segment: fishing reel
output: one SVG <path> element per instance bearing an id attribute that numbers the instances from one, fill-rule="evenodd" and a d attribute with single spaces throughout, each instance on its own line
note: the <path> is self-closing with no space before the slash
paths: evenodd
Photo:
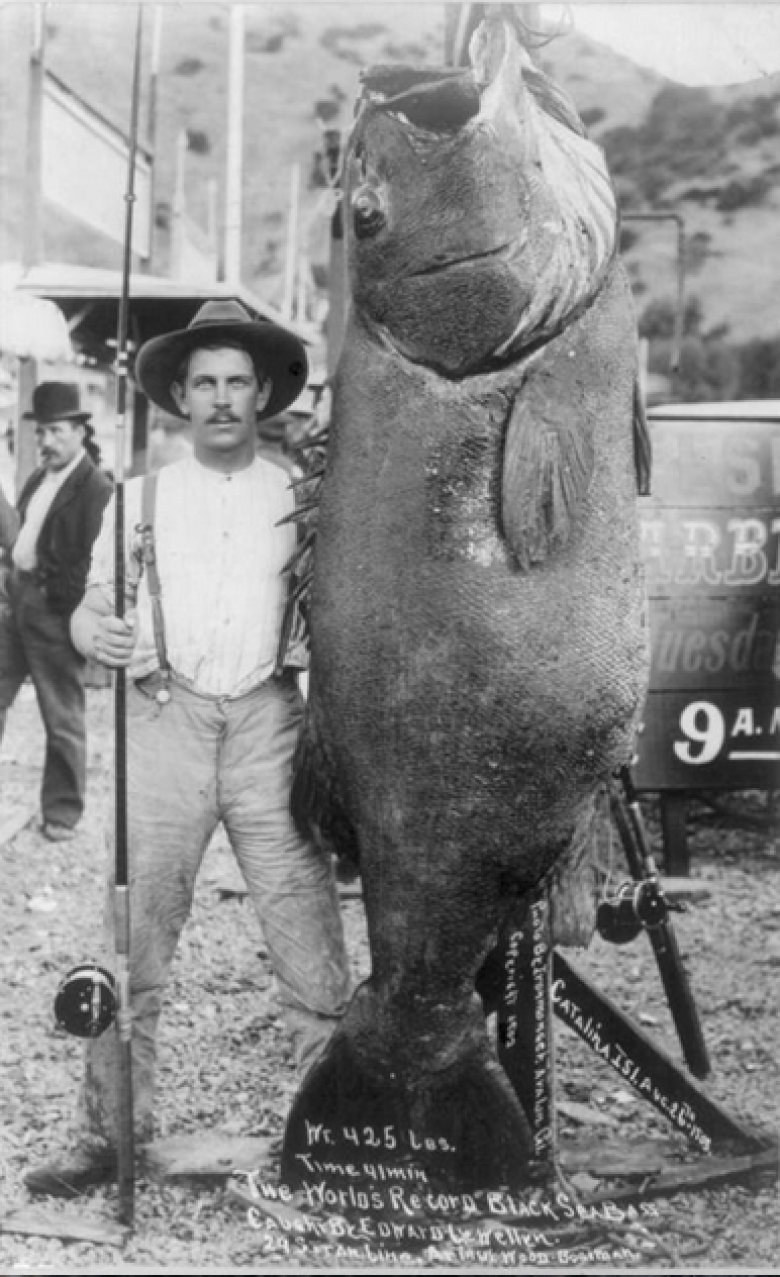
<path id="1" fill-rule="evenodd" d="M 54 1011 L 57 1024 L 71 1035 L 82 1038 L 96 1038 L 102 1035 L 115 1019 L 118 1005 L 116 983 L 111 973 L 104 968 L 92 962 L 85 962 L 70 970 L 63 979 L 55 995 Z"/>
<path id="2" fill-rule="evenodd" d="M 643 929 L 656 929 L 667 921 L 670 912 L 686 912 L 686 904 L 669 900 L 664 893 L 657 879 L 652 877 L 638 881 L 627 881 L 620 886 L 616 894 L 601 901 L 597 911 L 596 928 L 604 940 L 616 944 L 626 944 L 635 939 Z"/>

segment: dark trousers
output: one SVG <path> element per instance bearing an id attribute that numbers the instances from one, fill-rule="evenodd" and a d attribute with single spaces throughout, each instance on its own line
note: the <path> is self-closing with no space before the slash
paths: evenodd
<path id="1" fill-rule="evenodd" d="M 83 678 L 85 662 L 71 642 L 68 617 L 52 612 L 43 594 L 31 575 L 12 568 L 8 574 L 5 593 L 0 588 L 0 740 L 3 733 L 7 708 L 11 706 L 25 678 L 30 675 L 35 688 L 46 735 L 46 749 L 41 790 L 41 808 L 44 821 L 74 827 L 83 813 L 86 771 L 85 696 Z"/>

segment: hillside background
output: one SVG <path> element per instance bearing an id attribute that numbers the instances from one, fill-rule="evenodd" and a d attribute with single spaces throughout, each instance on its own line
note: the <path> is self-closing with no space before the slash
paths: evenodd
<path id="1" fill-rule="evenodd" d="M 571 95 L 593 138 L 604 147 L 625 214 L 675 212 L 685 220 L 686 339 L 680 373 L 668 389 L 685 398 L 780 397 L 780 77 L 727 88 L 692 88 L 668 81 L 574 32 L 555 38 L 536 53 L 537 59 Z M 326 309 L 330 194 L 327 186 L 320 121 L 347 130 L 362 67 L 374 61 L 442 62 L 444 43 L 442 4 L 246 4 L 243 279 L 249 287 L 277 306 L 282 301 L 292 164 L 301 164 L 300 228 L 311 274 L 306 319 L 321 327 Z M 208 179 L 216 179 L 219 214 L 224 202 L 229 6 L 199 3 L 164 5 L 158 103 L 154 273 L 169 271 L 177 134 L 187 129 L 186 193 L 189 215 L 206 228 Z M 101 2 L 48 5 L 46 65 L 121 128 L 127 130 L 135 6 Z M 32 25 L 31 5 L 0 5 L 0 261 L 19 259 L 22 246 L 28 52 Z M 673 223 L 626 220 L 623 243 L 643 333 L 652 338 L 651 369 L 667 372 L 676 292 L 676 237 Z M 44 220 L 45 260 L 119 268 L 120 248 L 47 205 Z M 151 14 L 146 21 L 145 69 L 148 74 Z"/>

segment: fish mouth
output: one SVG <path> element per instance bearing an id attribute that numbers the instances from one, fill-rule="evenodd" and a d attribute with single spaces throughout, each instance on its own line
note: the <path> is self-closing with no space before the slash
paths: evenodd
<path id="1" fill-rule="evenodd" d="M 483 250 L 477 253 L 465 254 L 455 257 L 444 258 L 439 261 L 434 261 L 429 265 L 413 274 L 410 278 L 418 278 L 438 275 L 449 270 L 482 263 L 491 259 L 507 258 L 517 250 L 517 240 L 509 240 L 494 248 Z"/>
<path id="2" fill-rule="evenodd" d="M 513 30 L 504 19 L 486 18 L 475 33 L 469 48 L 471 67 L 415 67 L 404 64 L 381 64 L 369 68 L 361 74 L 364 102 L 393 116 L 414 138 L 440 140 L 448 135 L 454 135 L 487 114 L 492 114 L 495 97 L 500 94 L 509 64 L 516 55 L 530 63 Z"/>
<path id="3" fill-rule="evenodd" d="M 612 267 L 618 246 L 616 196 L 601 148 L 590 139 L 572 101 L 532 59 L 511 19 L 492 11 L 476 29 L 469 46 L 470 67 L 428 67 L 399 64 L 371 66 L 362 73 L 363 91 L 343 164 L 350 174 L 355 296 L 366 313 L 376 319 L 406 354 L 451 372 L 484 365 L 485 359 L 505 361 L 559 333 L 592 302 Z M 446 351 L 447 315 L 465 298 L 483 317 L 471 335 L 458 326 Z M 430 324 L 431 338 L 418 319 L 421 306 L 443 319 Z"/>
<path id="4" fill-rule="evenodd" d="M 480 91 L 471 69 L 416 68 L 393 64 L 375 66 L 364 72 L 362 78 L 366 101 L 395 117 L 403 125 L 413 130 L 438 136 L 459 131 L 480 113 L 481 101 Z"/>

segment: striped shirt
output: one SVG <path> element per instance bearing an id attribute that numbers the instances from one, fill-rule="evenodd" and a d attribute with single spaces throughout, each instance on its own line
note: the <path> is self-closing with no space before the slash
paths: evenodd
<path id="1" fill-rule="evenodd" d="M 296 542 L 295 524 L 275 525 L 295 507 L 287 476 L 279 467 L 258 458 L 246 469 L 228 475 L 208 468 L 191 457 L 163 468 L 158 474 L 154 532 L 169 664 L 202 694 L 233 697 L 245 694 L 273 673 L 289 579 L 281 570 L 294 551 Z M 89 585 L 102 587 L 113 608 L 115 500 L 111 498 L 93 554 Z M 138 590 L 138 640 L 128 674 L 137 680 L 158 667 L 145 571 Z M 126 572 L 128 584 L 138 579 L 136 526 L 141 522 L 142 477 L 125 483 Z"/>

